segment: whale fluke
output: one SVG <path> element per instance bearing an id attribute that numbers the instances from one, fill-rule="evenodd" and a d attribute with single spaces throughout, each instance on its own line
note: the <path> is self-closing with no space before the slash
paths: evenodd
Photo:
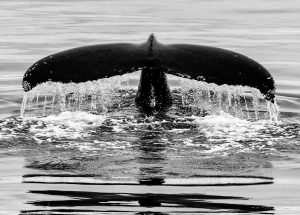
<path id="1" fill-rule="evenodd" d="M 208 46 L 184 44 L 160 44 L 152 33 L 146 42 L 140 44 L 120 43 L 95 45 L 76 48 L 54 54 L 44 58 L 38 61 L 27 70 L 24 76 L 22 85 L 25 91 L 29 91 L 37 85 L 44 82 L 50 81 L 66 83 L 73 82 L 77 83 L 100 79 L 133 72 L 140 69 L 142 70 L 139 87 L 136 99 L 136 104 L 144 110 L 153 109 L 162 109 L 168 107 L 172 104 L 172 97 L 167 82 L 166 73 L 210 83 L 247 86 L 256 88 L 260 90 L 267 100 L 273 101 L 275 96 L 275 86 L 273 78 L 267 70 L 261 65 L 248 57 L 232 51 Z M 151 108 L 151 100 L 154 95 L 156 106 Z"/>

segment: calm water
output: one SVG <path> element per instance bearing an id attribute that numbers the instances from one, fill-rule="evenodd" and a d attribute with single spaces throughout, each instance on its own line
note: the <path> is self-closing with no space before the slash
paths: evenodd
<path id="1" fill-rule="evenodd" d="M 300 168 L 299 164 L 300 144 L 300 59 L 300 2 L 292 0 L 283 1 L 275 0 L 248 0 L 244 1 L 230 0 L 203 1 L 189 0 L 143 1 L 131 0 L 119 1 L 56 1 L 20 0 L 0 1 L 0 186 L 0 213 L 5 214 L 151 214 L 215 213 L 284 214 L 300 214 Z M 276 98 L 280 109 L 279 122 L 271 122 L 262 117 L 258 120 L 248 120 L 226 114 L 211 114 L 204 116 L 184 106 L 178 97 L 178 102 L 166 116 L 144 117 L 132 106 L 134 91 L 119 92 L 121 106 L 114 106 L 105 114 L 96 115 L 85 112 L 67 112 L 40 118 L 34 117 L 22 121 L 19 117 L 23 94 L 20 81 L 28 67 L 40 58 L 62 50 L 86 45 L 115 42 L 144 42 L 151 32 L 156 34 L 159 41 L 165 43 L 187 43 L 208 45 L 229 49 L 253 58 L 267 68 L 273 76 L 277 87 Z"/>

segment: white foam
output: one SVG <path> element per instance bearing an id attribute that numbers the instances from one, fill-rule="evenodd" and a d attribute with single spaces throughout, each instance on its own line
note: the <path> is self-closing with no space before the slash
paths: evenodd
<path id="1" fill-rule="evenodd" d="M 81 138 L 87 135 L 86 130 L 94 128 L 101 125 L 106 118 L 105 116 L 101 115 L 95 115 L 90 113 L 77 111 L 75 112 L 63 112 L 57 115 L 52 115 L 45 117 L 40 118 L 32 117 L 25 118 L 24 121 L 36 121 L 36 123 L 32 123 L 29 131 L 34 134 L 35 138 L 43 137 L 44 139 L 53 137 L 57 138 L 61 138 L 66 137 L 74 139 Z"/>
<path id="2" fill-rule="evenodd" d="M 212 154 L 221 153 L 223 154 L 230 150 L 234 149 L 234 151 L 245 152 L 268 145 L 270 147 L 276 143 L 276 138 L 271 138 L 268 136 L 268 132 L 263 132 L 269 130 L 273 130 L 277 131 L 279 122 L 274 123 L 268 120 L 250 121 L 233 116 L 224 112 L 218 115 L 213 115 L 202 117 L 192 116 L 195 120 L 195 122 L 198 126 L 199 131 L 204 134 L 210 144 L 211 143 L 205 153 Z"/>
<path id="3" fill-rule="evenodd" d="M 269 123 L 269 121 L 263 120 L 258 121 L 254 122 L 249 121 L 236 117 L 224 112 L 219 115 L 211 115 L 203 117 L 198 117 L 194 116 L 195 121 L 198 125 L 202 132 L 205 132 L 207 137 L 223 137 L 221 136 L 227 137 L 229 136 L 236 140 L 241 140 L 246 138 L 255 136 L 259 130 L 265 128 L 265 125 Z"/>

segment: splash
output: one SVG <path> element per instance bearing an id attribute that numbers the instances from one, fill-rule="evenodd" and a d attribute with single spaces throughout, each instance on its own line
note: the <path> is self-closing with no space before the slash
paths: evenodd
<path id="1" fill-rule="evenodd" d="M 25 94 L 23 100 L 21 108 L 21 118 L 28 116 L 46 116 L 67 111 L 85 111 L 90 113 L 101 114 L 105 113 L 115 108 L 119 108 L 126 103 L 128 105 L 134 105 L 134 98 L 137 91 L 137 86 L 133 87 L 132 83 L 138 84 L 139 71 L 130 74 L 80 83 L 69 83 L 65 84 L 56 82 L 47 82 L 39 85 Z M 195 114 L 206 115 L 218 115 L 221 113 L 228 113 L 234 116 L 252 121 L 256 121 L 262 119 L 267 119 L 273 121 L 278 121 L 278 108 L 276 101 L 273 103 L 266 101 L 258 89 L 244 86 L 217 85 L 213 83 L 209 83 L 168 75 L 168 79 L 173 79 L 169 82 L 178 84 L 174 86 L 171 86 L 174 105 L 180 107 Z M 129 101 L 123 102 L 130 97 Z"/>
<path id="2" fill-rule="evenodd" d="M 228 113 L 239 118 L 255 121 L 262 119 L 268 119 L 272 121 L 278 121 L 279 110 L 275 100 L 273 104 L 272 102 L 265 100 L 264 96 L 258 89 L 246 86 L 218 85 L 216 84 L 182 78 L 177 78 L 181 89 L 182 105 L 190 107 L 191 109 L 200 110 L 211 115 L 219 115 L 223 113 Z"/>
<path id="3" fill-rule="evenodd" d="M 132 92 L 130 90 L 124 92 L 130 81 L 134 79 L 137 73 L 133 73 L 129 74 L 126 74 L 122 76 L 117 76 L 110 78 L 101 79 L 94 81 L 90 81 L 82 83 L 69 83 L 51 82 L 51 81 L 40 84 L 24 95 L 20 113 L 21 118 L 33 116 L 46 116 L 56 114 L 67 111 L 85 111 L 91 113 L 101 114 L 107 112 L 110 107 L 118 103 L 115 101 L 120 101 L 120 97 L 121 97 Z"/>

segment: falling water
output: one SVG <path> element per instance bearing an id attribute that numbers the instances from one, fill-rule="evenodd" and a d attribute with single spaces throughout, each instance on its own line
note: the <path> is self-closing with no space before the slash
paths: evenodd
<path id="1" fill-rule="evenodd" d="M 51 82 L 51 81 L 40 84 L 28 92 L 24 95 L 20 113 L 22 119 L 26 116 L 45 116 L 66 111 L 84 111 L 97 114 L 104 113 L 117 102 L 120 101 L 120 96 L 127 87 L 127 81 L 133 78 L 135 74 L 127 74 L 122 76 L 118 76 L 111 78 L 100 79 L 95 81 L 90 81 L 82 83 L 69 83 Z M 129 88 L 126 93 L 133 92 Z"/>
<path id="2" fill-rule="evenodd" d="M 68 83 L 66 84 L 54 82 L 47 82 L 39 85 L 24 95 L 23 102 L 21 108 L 21 118 L 29 115 L 40 116 L 45 116 L 66 111 L 84 111 L 98 114 L 107 112 L 110 108 L 122 105 L 122 99 L 128 95 L 134 98 L 137 88 L 133 89 L 128 86 L 129 80 L 138 78 L 137 72 L 131 74 L 81 83 Z M 278 109 L 276 102 L 272 103 L 265 100 L 263 95 L 258 89 L 245 86 L 218 85 L 214 84 L 172 76 L 172 80 L 175 77 L 176 86 L 171 88 L 175 105 L 181 106 L 186 108 L 194 114 L 220 114 L 225 112 L 237 117 L 250 120 L 268 119 L 273 121 L 277 121 L 278 115 Z"/>
<path id="3" fill-rule="evenodd" d="M 213 83 L 209 83 L 193 80 L 182 78 L 177 78 L 181 89 L 182 104 L 191 107 L 191 109 L 200 109 L 204 112 L 211 114 L 220 114 L 224 112 L 229 113 L 234 116 L 245 119 L 251 120 L 268 119 L 272 121 L 278 121 L 278 113 L 279 115 L 278 107 L 275 100 L 273 104 L 272 102 L 265 100 L 264 96 L 258 89 L 246 86 L 242 86 L 222 85 L 220 86 Z"/>

